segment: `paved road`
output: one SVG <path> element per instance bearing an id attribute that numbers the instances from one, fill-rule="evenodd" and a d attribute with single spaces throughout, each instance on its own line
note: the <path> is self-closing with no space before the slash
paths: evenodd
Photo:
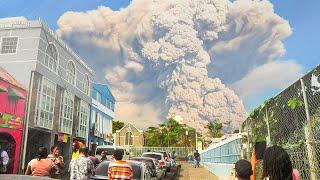
<path id="1" fill-rule="evenodd" d="M 182 165 L 180 173 L 179 180 L 218 180 L 218 177 L 213 174 L 204 168 L 205 167 L 200 166 L 200 168 L 195 168 L 192 165 L 185 162 L 182 163 Z"/>

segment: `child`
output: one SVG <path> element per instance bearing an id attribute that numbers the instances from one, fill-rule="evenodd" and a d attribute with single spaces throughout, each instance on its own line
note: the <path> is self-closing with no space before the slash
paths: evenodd
<path id="1" fill-rule="evenodd" d="M 250 177 L 253 173 L 251 163 L 246 160 L 242 159 L 240 161 L 239 159 L 235 165 L 235 178 L 239 180 L 250 180 Z"/>

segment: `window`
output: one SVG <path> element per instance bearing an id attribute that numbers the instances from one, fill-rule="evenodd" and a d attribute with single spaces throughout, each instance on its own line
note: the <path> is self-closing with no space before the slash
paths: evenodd
<path id="1" fill-rule="evenodd" d="M 94 135 L 97 136 L 99 136 L 100 132 L 99 133 L 100 127 L 100 121 L 101 117 L 99 113 L 97 112 L 94 114 L 96 115 L 95 118 L 96 116 L 95 121 L 95 131 Z"/>
<path id="2" fill-rule="evenodd" d="M 57 69 L 58 55 L 56 48 L 53 44 L 49 44 L 47 47 L 44 60 L 42 63 L 44 65 L 53 71 L 56 72 Z"/>
<path id="3" fill-rule="evenodd" d="M 72 84 L 74 85 L 75 83 L 75 67 L 73 62 L 71 61 L 69 61 L 67 68 L 67 81 Z"/>
<path id="4" fill-rule="evenodd" d="M 87 124 L 89 116 L 89 106 L 86 102 L 82 101 L 81 101 L 80 105 L 79 118 L 79 126 L 77 134 L 78 137 L 86 138 L 88 134 Z"/>
<path id="5" fill-rule="evenodd" d="M 90 86 L 89 82 L 89 78 L 88 75 L 85 75 L 83 85 L 83 90 L 85 94 L 89 95 Z"/>
<path id="6" fill-rule="evenodd" d="M 63 99 L 63 103 L 62 118 L 60 121 L 60 131 L 64 133 L 71 134 L 72 134 L 73 118 L 73 112 L 74 100 L 74 96 L 70 93 L 66 91 L 64 93 Z"/>
<path id="7" fill-rule="evenodd" d="M 111 109 L 114 113 L 114 103 L 112 103 L 111 105 Z"/>
<path id="8" fill-rule="evenodd" d="M 36 124 L 41 127 L 49 129 L 52 129 L 53 124 L 54 106 L 55 101 L 56 85 L 47 79 L 43 77 L 42 81 L 39 85 L 38 89 L 37 106 Z"/>
<path id="9" fill-rule="evenodd" d="M 101 103 L 102 102 L 101 99 L 101 95 L 98 91 L 96 95 L 96 100 Z"/>
<path id="10" fill-rule="evenodd" d="M 2 39 L 1 50 L 1 54 L 5 54 L 16 53 L 17 47 L 18 37 L 3 37 Z"/>
<path id="11" fill-rule="evenodd" d="M 125 145 L 133 145 L 133 139 L 132 132 L 126 132 L 125 139 Z"/>

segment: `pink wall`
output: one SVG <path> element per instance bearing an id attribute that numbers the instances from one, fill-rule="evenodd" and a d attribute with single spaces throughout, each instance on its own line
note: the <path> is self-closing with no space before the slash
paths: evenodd
<path id="1" fill-rule="evenodd" d="M 8 92 L 0 92 L 0 113 L 4 114 L 2 113 L 8 114 L 12 116 L 16 116 L 17 117 L 12 119 L 14 120 L 17 118 L 21 118 L 22 123 L 23 122 L 26 103 L 26 97 L 27 91 L 19 87 L 17 87 L 1 79 L 0 78 L 0 83 L 1 87 L 5 87 L 9 90 L 11 88 L 15 90 L 25 97 L 23 98 L 25 99 L 13 99 L 8 97 Z M 11 157 L 11 159 L 13 163 L 13 173 L 16 174 L 18 173 L 19 163 L 20 150 L 21 146 L 22 132 L 22 128 L 16 129 L 7 128 L 3 127 L 0 127 L 0 133 L 6 133 L 12 136 L 12 137 L 15 142 L 15 151 L 13 157 Z M 0 117 L 0 124 L 4 122 Z"/>

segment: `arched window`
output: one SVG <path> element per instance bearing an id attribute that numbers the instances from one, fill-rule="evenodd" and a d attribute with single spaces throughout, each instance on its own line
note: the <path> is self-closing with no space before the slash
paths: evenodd
<path id="1" fill-rule="evenodd" d="M 125 139 L 125 145 L 133 145 L 133 139 L 132 132 L 126 132 Z"/>
<path id="2" fill-rule="evenodd" d="M 84 94 L 85 92 L 88 96 L 89 94 L 90 84 L 89 83 L 89 79 L 88 75 L 85 75 L 83 84 L 83 88 Z"/>
<path id="3" fill-rule="evenodd" d="M 71 61 L 69 61 L 67 68 L 67 81 L 72 84 L 74 85 L 75 83 L 75 72 L 76 74 L 75 70 L 75 67 L 73 62 Z"/>
<path id="4" fill-rule="evenodd" d="M 45 57 L 43 64 L 50 69 L 55 72 L 57 71 L 58 54 L 55 46 L 53 45 L 55 44 L 49 44 L 47 47 Z"/>

